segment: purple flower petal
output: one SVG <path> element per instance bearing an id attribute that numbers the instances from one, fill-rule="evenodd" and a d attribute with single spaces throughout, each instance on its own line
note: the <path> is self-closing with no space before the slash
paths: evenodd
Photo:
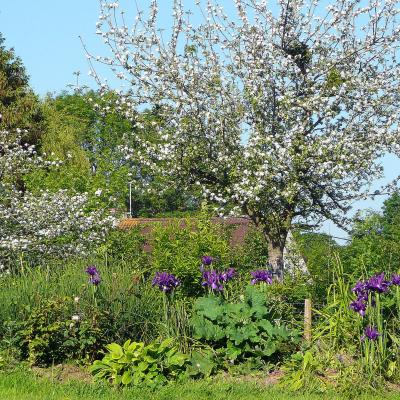
<path id="1" fill-rule="evenodd" d="M 90 276 L 100 275 L 99 274 L 99 273 L 96 267 L 94 266 L 88 266 L 86 269 L 86 273 Z"/>
<path id="2" fill-rule="evenodd" d="M 162 291 L 166 293 L 172 292 L 174 289 L 180 285 L 180 280 L 175 277 L 175 275 L 167 273 L 168 272 L 156 272 L 155 277 L 154 277 L 152 282 L 152 286 L 158 286 L 158 288 Z"/>
<path id="3" fill-rule="evenodd" d="M 236 272 L 234 268 L 229 268 L 229 269 L 220 273 L 214 270 L 203 270 L 202 275 L 203 279 L 202 286 L 211 288 L 212 290 L 219 291 L 223 291 L 224 289 L 223 284 L 231 280 L 236 276 Z"/>
<path id="4" fill-rule="evenodd" d="M 99 274 L 97 274 L 90 276 L 89 281 L 89 282 L 95 286 L 97 286 L 101 283 L 101 279 Z"/>
<path id="5" fill-rule="evenodd" d="M 356 312 L 358 312 L 361 316 L 365 316 L 366 308 L 367 308 L 367 304 L 363 298 L 359 298 L 350 303 L 350 308 Z"/>
<path id="6" fill-rule="evenodd" d="M 214 260 L 212 256 L 207 256 L 207 255 L 202 257 L 202 264 L 208 266 L 212 264 Z"/>
<path id="7" fill-rule="evenodd" d="M 390 286 L 390 282 L 386 281 L 383 273 L 374 276 L 369 279 L 366 283 L 366 287 L 369 291 L 381 293 L 387 292 Z"/>
<path id="8" fill-rule="evenodd" d="M 392 278 L 391 283 L 396 286 L 399 286 L 400 284 L 400 275 L 396 274 L 392 276 Z"/>
<path id="9" fill-rule="evenodd" d="M 364 335 L 361 338 L 361 340 L 369 339 L 373 341 L 377 340 L 377 338 L 381 335 L 377 330 L 375 327 L 367 326 L 364 331 Z"/>
<path id="10" fill-rule="evenodd" d="M 264 282 L 270 284 L 272 284 L 273 281 L 272 272 L 268 270 L 254 270 L 256 271 L 252 271 L 251 274 L 253 278 L 251 281 L 252 286 L 253 285 L 259 282 Z"/>

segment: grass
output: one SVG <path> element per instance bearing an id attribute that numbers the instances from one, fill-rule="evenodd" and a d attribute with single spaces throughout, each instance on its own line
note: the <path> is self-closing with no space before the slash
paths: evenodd
<path id="1" fill-rule="evenodd" d="M 306 400 L 335 400 L 344 399 L 343 395 L 327 394 L 297 394 L 284 391 L 276 387 L 266 387 L 252 382 L 237 382 L 220 380 L 205 380 L 171 384 L 156 391 L 140 389 L 117 390 L 105 386 L 75 381 L 67 383 L 54 382 L 49 379 L 36 377 L 29 371 L 15 371 L 10 373 L 0 373 L 0 400 L 126 400 L 130 399 L 141 400 L 243 400 L 287 400 L 291 399 Z M 358 400 L 400 399 L 400 393 L 392 393 L 385 395 L 376 394 L 357 396 Z"/>

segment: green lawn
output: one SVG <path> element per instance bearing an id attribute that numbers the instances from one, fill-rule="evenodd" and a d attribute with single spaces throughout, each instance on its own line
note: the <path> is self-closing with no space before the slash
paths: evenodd
<path id="1" fill-rule="evenodd" d="M 35 377 L 31 372 L 13 372 L 8 374 L 0 373 L 0 400 L 7 400 L 129 400 L 212 400 L 283 400 L 290 399 L 307 400 L 320 399 L 335 400 L 344 399 L 343 395 L 303 395 L 284 392 L 278 388 L 267 388 L 251 383 L 239 383 L 216 381 L 215 380 L 190 382 L 182 384 L 174 384 L 155 391 L 134 389 L 119 391 L 103 386 L 79 382 L 71 382 L 63 384 L 56 382 L 52 382 L 48 379 Z M 365 399 L 373 400 L 386 399 L 400 399 L 400 394 L 393 393 L 385 396 L 381 395 L 358 396 L 356 400 Z"/>

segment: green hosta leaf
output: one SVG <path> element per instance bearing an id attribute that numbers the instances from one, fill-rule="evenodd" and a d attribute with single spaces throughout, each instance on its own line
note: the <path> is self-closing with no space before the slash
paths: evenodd
<path id="1" fill-rule="evenodd" d="M 146 362 L 142 361 L 143 362 L 139 362 L 137 366 L 135 367 L 135 371 L 144 372 L 149 366 L 150 365 Z"/>
<path id="2" fill-rule="evenodd" d="M 143 358 L 144 361 L 150 364 L 156 362 L 157 360 L 158 359 L 149 355 L 144 355 Z"/>
<path id="3" fill-rule="evenodd" d="M 122 376 L 121 383 L 124 385 L 128 385 L 132 382 L 133 378 L 130 371 L 125 371 L 123 375 Z"/>
<path id="4" fill-rule="evenodd" d="M 135 385 L 139 385 L 143 380 L 145 376 L 145 374 L 140 372 L 134 372 L 133 375 L 133 384 Z"/>
<path id="5" fill-rule="evenodd" d="M 131 341 L 129 338 L 125 343 L 124 342 L 123 349 L 124 351 L 128 351 L 132 349 L 130 349 Z M 134 341 L 133 345 L 137 344 Z"/>
<path id="6" fill-rule="evenodd" d="M 151 364 L 148 369 L 148 370 L 152 372 L 157 370 L 158 367 L 156 363 Z"/>
<path id="7" fill-rule="evenodd" d="M 99 360 L 96 360 L 89 368 L 89 370 L 92 374 L 96 374 L 101 371 L 105 371 L 110 370 L 110 366 L 106 364 Z"/>
<path id="8" fill-rule="evenodd" d="M 124 345 L 124 349 L 125 351 L 133 354 L 136 356 L 141 352 L 144 347 L 144 343 L 140 342 L 131 342 L 129 339 Z M 130 342 L 129 343 L 129 344 L 126 343 Z"/>
<path id="9" fill-rule="evenodd" d="M 168 358 L 168 364 L 172 366 L 183 366 L 187 360 L 187 356 L 182 353 L 177 353 L 172 356 L 173 357 Z"/>
<path id="10" fill-rule="evenodd" d="M 173 345 L 174 339 L 172 338 L 167 338 L 169 339 L 165 339 L 159 346 L 157 350 L 158 353 L 162 353 L 163 351 L 167 350 Z"/>
<path id="11" fill-rule="evenodd" d="M 123 348 L 119 345 L 116 343 L 112 343 L 106 346 L 106 347 L 109 351 L 112 358 L 115 359 L 120 359 L 124 354 Z"/>
<path id="12" fill-rule="evenodd" d="M 175 347 L 172 348 L 165 353 L 165 357 L 169 358 L 173 356 L 174 354 L 178 352 L 178 349 Z"/>

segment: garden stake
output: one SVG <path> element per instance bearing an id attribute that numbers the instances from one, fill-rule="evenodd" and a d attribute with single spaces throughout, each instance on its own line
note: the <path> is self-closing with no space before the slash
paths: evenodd
<path id="1" fill-rule="evenodd" d="M 304 306 L 304 338 L 307 342 L 311 342 L 312 313 L 311 304 L 311 299 L 305 299 Z"/>

